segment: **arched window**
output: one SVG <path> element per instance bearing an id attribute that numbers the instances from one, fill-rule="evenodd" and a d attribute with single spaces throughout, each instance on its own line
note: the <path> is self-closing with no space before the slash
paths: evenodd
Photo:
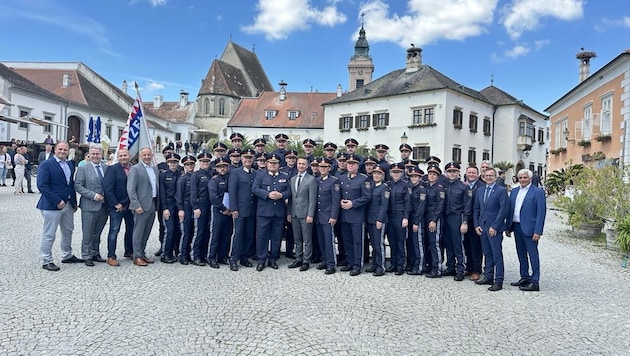
<path id="1" fill-rule="evenodd" d="M 218 115 L 225 115 L 225 99 L 223 98 L 222 97 L 219 101 Z"/>
<path id="2" fill-rule="evenodd" d="M 210 103 L 208 98 L 205 98 L 204 101 L 204 110 L 203 110 L 205 115 L 209 115 L 210 113 Z"/>

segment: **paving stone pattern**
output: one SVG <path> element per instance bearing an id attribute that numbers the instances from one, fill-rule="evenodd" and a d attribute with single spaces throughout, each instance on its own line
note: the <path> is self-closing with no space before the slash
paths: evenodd
<path id="1" fill-rule="evenodd" d="M 289 260 L 281 257 L 279 270 L 244 268 L 232 273 L 224 264 L 218 269 L 157 262 L 147 267 L 137 267 L 128 259 L 122 259 L 120 268 L 98 263 L 94 266 L 60 264 L 59 237 L 54 246 L 55 262 L 62 268 L 58 273 L 41 269 L 39 250 L 42 216 L 35 207 L 39 194 L 13 195 L 11 187 L 1 187 L 0 194 L 0 249 L 4 253 L 0 265 L 0 355 L 146 354 L 151 355 L 212 354 L 217 355 L 465 355 L 485 354 L 494 355 L 623 355 L 630 349 L 630 271 L 620 267 L 620 254 L 586 242 L 569 239 L 562 215 L 550 210 L 541 247 L 541 292 L 523 293 L 508 283 L 518 279 L 518 264 L 512 238 L 504 238 L 506 280 L 502 291 L 490 292 L 468 280 L 456 283 L 451 277 L 431 280 L 421 276 L 396 276 L 392 274 L 377 278 L 365 272 L 354 278 L 343 272 L 328 276 L 313 268 L 305 272 L 287 268 Z M 79 257 L 81 235 L 80 212 L 76 212 L 73 251 Z M 148 245 L 148 253 L 158 249 L 157 223 Z M 104 231 L 100 253 L 106 257 L 106 235 Z M 122 233 L 117 253 L 122 256 Z"/>

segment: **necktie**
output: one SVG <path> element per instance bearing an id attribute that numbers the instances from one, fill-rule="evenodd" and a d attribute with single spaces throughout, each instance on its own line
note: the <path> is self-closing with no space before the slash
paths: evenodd
<path id="1" fill-rule="evenodd" d="M 96 167 L 96 170 L 100 181 L 102 184 L 103 177 L 102 170 L 101 172 L 101 167 L 102 166 L 98 165 L 94 167 Z"/>
<path id="2" fill-rule="evenodd" d="M 484 202 L 485 202 L 490 194 L 491 190 L 491 187 L 489 186 L 487 186 L 484 194 Z"/>
<path id="3" fill-rule="evenodd" d="M 302 176 L 301 173 L 298 177 L 296 189 L 297 187 L 298 189 L 301 183 Z"/>

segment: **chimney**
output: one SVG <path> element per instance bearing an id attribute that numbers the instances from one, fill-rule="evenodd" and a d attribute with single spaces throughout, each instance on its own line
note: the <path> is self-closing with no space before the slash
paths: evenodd
<path id="1" fill-rule="evenodd" d="M 280 88 L 280 101 L 284 101 L 286 97 L 286 87 L 288 84 L 282 80 L 281 81 L 279 84 Z"/>
<path id="2" fill-rule="evenodd" d="M 158 95 L 154 97 L 154 103 L 153 105 L 155 109 L 156 109 L 160 108 L 163 102 L 163 96 L 159 95 Z"/>
<path id="3" fill-rule="evenodd" d="M 590 59 L 596 57 L 595 52 L 585 51 L 584 48 L 581 48 L 581 52 L 575 55 L 577 59 L 580 60 L 579 73 L 579 81 L 580 83 L 587 79 L 590 75 Z"/>
<path id="4" fill-rule="evenodd" d="M 182 108 L 185 107 L 188 103 L 188 95 L 190 94 L 182 90 L 180 90 L 180 101 L 179 105 L 181 109 Z"/>
<path id="5" fill-rule="evenodd" d="M 122 91 L 126 94 L 127 94 L 128 86 L 126 80 L 123 80 L 121 90 L 122 88 Z"/>
<path id="6" fill-rule="evenodd" d="M 336 95 L 337 97 L 341 97 L 342 95 L 342 88 L 341 84 L 339 84 L 336 91 Z"/>
<path id="7" fill-rule="evenodd" d="M 407 48 L 406 69 L 406 73 L 411 73 L 419 71 L 422 65 L 422 49 L 415 47 L 413 42 L 408 50 Z"/>
<path id="8" fill-rule="evenodd" d="M 70 86 L 71 82 L 71 75 L 69 74 L 64 74 L 63 76 L 62 83 L 62 87 L 66 88 Z"/>

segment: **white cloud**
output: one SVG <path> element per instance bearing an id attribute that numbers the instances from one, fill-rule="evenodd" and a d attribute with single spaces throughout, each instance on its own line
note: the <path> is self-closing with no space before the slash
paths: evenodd
<path id="1" fill-rule="evenodd" d="M 312 0 L 258 0 L 257 8 L 259 12 L 255 19 L 255 23 L 241 28 L 245 33 L 263 33 L 268 40 L 275 40 L 286 39 L 292 32 L 299 31 L 304 31 L 310 28 L 312 24 L 332 27 L 338 24 L 343 23 L 347 20 L 346 16 L 337 9 L 337 0 L 328 0 L 328 5 L 322 9 L 312 6 Z"/>
<path id="2" fill-rule="evenodd" d="M 502 11 L 504 15 L 502 23 L 511 38 L 515 40 L 519 38 L 523 32 L 536 30 L 540 25 L 540 19 L 547 17 L 551 17 L 566 21 L 578 19 L 583 16 L 584 0 L 513 0 L 510 4 L 505 6 Z"/>
<path id="3" fill-rule="evenodd" d="M 595 25 L 594 29 L 599 32 L 604 32 L 608 30 L 613 28 L 626 27 L 630 27 L 630 17 L 626 16 L 620 19 L 614 19 L 602 18 L 599 23 Z"/>
<path id="4" fill-rule="evenodd" d="M 150 0 L 150 3 L 152 7 L 162 6 L 166 4 L 167 0 Z"/>
<path id="5" fill-rule="evenodd" d="M 428 44 L 440 39 L 461 40 L 487 32 L 486 27 L 492 23 L 494 11 L 498 0 L 408 0 L 407 6 L 408 10 L 406 14 L 389 13 L 389 4 L 383 0 L 370 0 L 361 5 L 360 12 L 365 14 L 364 20 L 367 27 L 379 30 L 369 32 L 369 42 L 392 41 L 407 49 L 411 42 L 418 46 Z M 356 31 L 352 36 L 356 36 Z"/>
<path id="6" fill-rule="evenodd" d="M 525 45 L 519 44 L 517 45 L 516 45 L 512 48 L 504 52 L 504 55 L 509 58 L 515 58 L 526 55 L 530 52 L 530 48 Z"/>
<path id="7" fill-rule="evenodd" d="M 549 44 L 551 42 L 547 39 L 543 40 L 538 40 L 534 41 L 534 44 L 536 48 L 536 50 L 538 50 L 545 46 Z"/>
<path id="8" fill-rule="evenodd" d="M 148 81 L 146 84 L 146 88 L 148 92 L 154 91 L 161 90 L 165 88 L 165 85 L 161 83 L 154 81 Z"/>

